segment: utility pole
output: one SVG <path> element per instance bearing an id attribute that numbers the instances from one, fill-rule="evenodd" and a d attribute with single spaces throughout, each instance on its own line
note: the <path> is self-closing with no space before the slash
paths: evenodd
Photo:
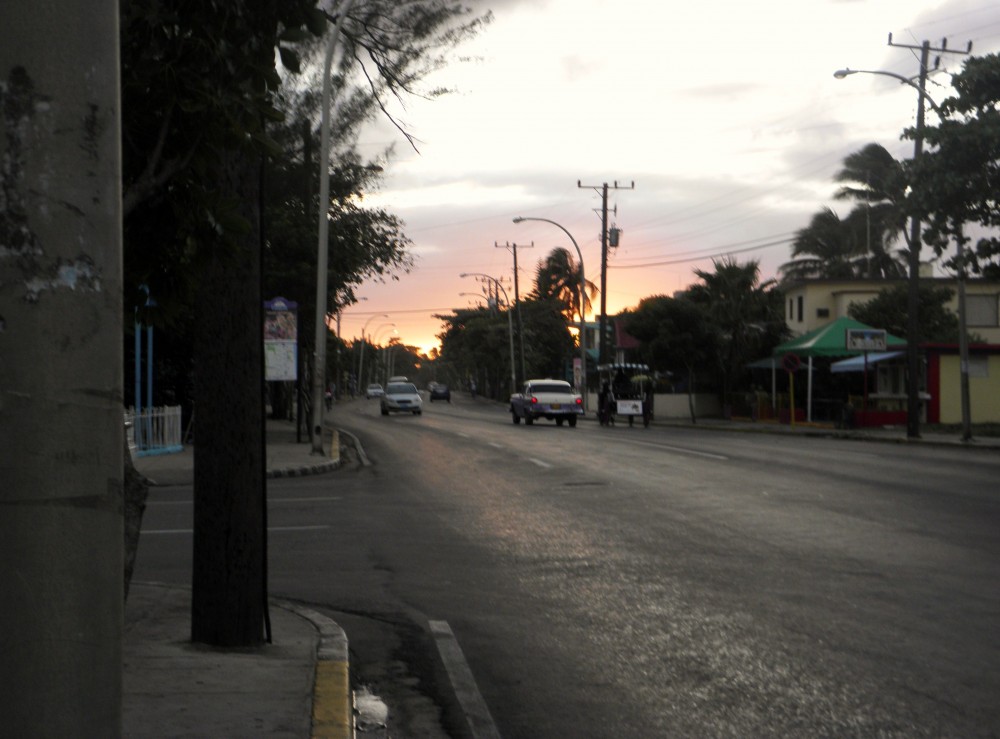
<path id="1" fill-rule="evenodd" d="M 607 222 L 608 210 L 608 189 L 626 189 L 633 190 L 635 186 L 633 180 L 629 186 L 620 186 L 616 180 L 610 187 L 605 181 L 601 186 L 591 185 L 584 185 L 578 180 L 578 188 L 585 188 L 599 190 L 602 196 L 601 219 L 601 267 L 600 288 L 601 298 L 599 324 L 598 365 L 608 362 L 606 333 L 607 319 L 606 311 L 607 279 L 607 262 L 609 242 L 609 231 Z M 613 227 L 613 236 L 611 246 L 618 247 L 617 237 L 618 229 Z"/>
<path id="2" fill-rule="evenodd" d="M 4 602 L 0 610 L 0 720 L 5 736 L 120 736 L 122 731 L 122 639 L 124 608 L 123 527 L 123 368 L 122 197 L 118 2 L 41 0 L 36 3 L 5 3 L 0 31 L 0 125 L 4 132 L 0 221 L 0 405 L 0 588 Z"/>
<path id="3" fill-rule="evenodd" d="M 514 286 L 514 292 L 515 298 L 514 302 L 517 321 L 520 350 L 521 382 L 527 380 L 525 364 L 524 339 L 523 323 L 519 305 L 519 282 L 517 252 L 517 248 L 534 248 L 534 242 L 529 245 L 521 245 L 506 243 L 502 245 L 495 241 L 495 248 L 505 248 L 512 252 L 513 256 Z M 517 387 L 516 381 L 514 386 Z"/>
<path id="4" fill-rule="evenodd" d="M 921 225 L 919 216 L 914 215 L 911 219 L 908 260 L 909 264 L 907 334 L 907 437 L 913 439 L 920 438 L 920 391 L 919 308 Z M 914 139 L 913 164 L 917 164 L 922 154 L 926 90 L 930 51 L 943 53 L 951 51 L 947 47 L 947 40 L 943 38 L 941 48 L 932 48 L 929 41 L 925 40 L 920 46 L 894 43 L 890 32 L 888 39 L 888 46 L 920 51 L 920 65 L 917 79 L 918 101 Z M 951 52 L 967 54 L 971 49 L 971 44 L 968 52 Z M 939 57 L 935 62 L 935 70 L 938 65 Z"/>

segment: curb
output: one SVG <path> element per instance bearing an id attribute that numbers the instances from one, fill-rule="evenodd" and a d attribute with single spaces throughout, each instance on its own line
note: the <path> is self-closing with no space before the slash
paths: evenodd
<path id="1" fill-rule="evenodd" d="M 335 470 L 339 468 L 340 464 L 340 460 L 332 460 L 324 463 L 294 467 L 279 468 L 268 470 L 266 475 L 267 479 L 283 478 L 288 477 L 300 477 L 327 473 Z"/>
<path id="2" fill-rule="evenodd" d="M 312 709 L 311 713 L 312 723 L 311 738 L 316 739 L 350 739 L 353 735 L 353 712 L 349 674 L 349 649 L 346 634 L 336 622 L 312 609 L 286 601 L 272 600 L 273 604 L 293 612 L 311 622 L 319 633 L 313 684 Z"/>

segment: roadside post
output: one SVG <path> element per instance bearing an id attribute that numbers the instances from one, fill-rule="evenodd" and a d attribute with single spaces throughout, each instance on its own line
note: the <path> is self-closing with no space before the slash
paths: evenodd
<path id="1" fill-rule="evenodd" d="M 794 375 L 801 365 L 801 361 L 797 354 L 792 353 L 788 353 L 782 356 L 782 366 L 788 372 L 789 378 L 790 417 L 790 426 L 795 427 L 795 412 L 794 389 Z"/>

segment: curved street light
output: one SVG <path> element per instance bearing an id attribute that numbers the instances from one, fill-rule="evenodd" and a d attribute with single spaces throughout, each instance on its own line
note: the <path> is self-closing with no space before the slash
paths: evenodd
<path id="1" fill-rule="evenodd" d="M 393 329 L 389 333 L 390 335 L 399 333 L 396 329 L 396 323 L 382 323 L 372 333 L 372 344 L 377 347 L 379 341 L 383 340 L 380 336 L 383 329 L 389 328 Z M 389 373 L 388 370 L 388 362 L 384 360 L 388 347 L 379 347 L 382 349 L 383 359 L 383 363 L 386 367 L 386 382 L 388 382 Z M 377 357 L 378 355 L 378 348 L 374 349 Z"/>
<path id="2" fill-rule="evenodd" d="M 363 364 L 365 345 L 365 332 L 370 322 L 376 318 L 389 318 L 388 314 L 382 314 L 372 315 L 365 323 L 363 326 L 361 334 L 361 347 L 359 359 L 358 376 L 357 375 L 358 390 L 361 390 L 360 386 L 363 382 L 362 377 Z"/>
<path id="3" fill-rule="evenodd" d="M 481 295 L 477 293 L 465 292 L 460 292 L 459 295 L 464 296 L 473 297 L 479 300 L 486 302 L 486 299 Z"/>
<path id="4" fill-rule="evenodd" d="M 562 230 L 573 244 L 578 254 L 580 266 L 580 284 L 579 289 L 580 311 L 580 344 L 582 396 L 585 414 L 587 407 L 587 373 L 586 352 L 585 301 L 586 284 L 582 252 L 576 241 L 570 232 L 560 224 L 550 219 L 537 217 L 518 217 L 513 218 L 513 223 L 518 224 L 527 221 L 535 221 L 548 223 Z"/>
<path id="5" fill-rule="evenodd" d="M 901 83 L 909 86 L 916 90 L 922 99 L 927 102 L 934 111 L 941 116 L 942 112 L 937 104 L 913 78 L 908 78 L 902 75 L 891 72 L 880 70 L 855 70 L 847 68 L 834 71 L 833 76 L 837 79 L 843 79 L 850 75 L 859 74 L 868 74 L 891 77 L 897 80 Z"/>
<path id="6" fill-rule="evenodd" d="M 516 382 L 514 353 L 513 330 L 511 314 L 511 306 L 508 294 L 503 286 L 498 279 L 487 274 L 474 272 L 459 274 L 462 279 L 470 276 L 483 278 L 491 281 L 499 290 L 503 292 L 507 306 L 507 310 L 510 350 L 511 376 L 511 393 L 513 394 L 516 390 Z"/>
<path id="7" fill-rule="evenodd" d="M 907 386 L 907 437 L 920 439 L 919 424 L 920 401 L 919 394 L 919 381 L 920 363 L 918 342 L 919 336 L 919 280 L 921 235 L 919 217 L 914 215 L 911 219 L 907 316 L 907 372 L 909 379 Z M 843 79 L 850 75 L 861 73 L 892 77 L 913 88 L 919 93 L 914 134 L 914 146 L 913 163 L 917 163 L 922 154 L 925 111 L 925 101 L 940 115 L 941 111 L 925 91 L 927 75 L 929 45 L 925 41 L 921 53 L 920 71 L 917 81 L 891 72 L 879 70 L 852 70 L 848 68 L 835 71 L 834 78 Z"/>

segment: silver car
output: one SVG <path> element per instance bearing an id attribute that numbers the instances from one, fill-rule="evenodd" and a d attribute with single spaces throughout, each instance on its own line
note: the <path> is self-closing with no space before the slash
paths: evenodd
<path id="1" fill-rule="evenodd" d="M 409 412 L 419 416 L 422 412 L 422 399 L 415 385 L 408 382 L 389 382 L 386 387 L 380 402 L 382 415 L 387 415 L 391 412 Z"/>

